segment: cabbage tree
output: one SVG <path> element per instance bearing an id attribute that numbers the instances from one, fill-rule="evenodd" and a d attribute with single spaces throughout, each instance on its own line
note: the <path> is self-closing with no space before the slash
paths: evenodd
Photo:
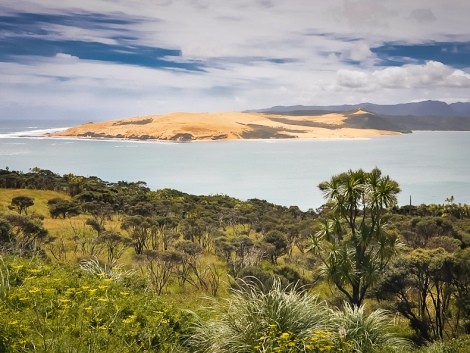
<path id="1" fill-rule="evenodd" d="M 354 306 L 361 306 L 368 290 L 374 285 L 392 257 L 396 254 L 398 242 L 397 236 L 388 231 L 385 217 L 387 210 L 397 204 L 397 195 L 400 190 L 398 183 L 387 176 L 383 176 L 380 170 L 376 168 L 369 173 L 362 170 L 350 171 L 333 176 L 329 181 L 322 182 L 319 187 L 327 201 L 320 231 L 313 236 L 311 249 L 322 259 L 322 273 L 330 281 L 346 296 L 348 302 Z"/>

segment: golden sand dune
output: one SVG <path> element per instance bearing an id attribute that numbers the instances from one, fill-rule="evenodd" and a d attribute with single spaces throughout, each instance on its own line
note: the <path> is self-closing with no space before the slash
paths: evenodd
<path id="1" fill-rule="evenodd" d="M 350 128 L 347 123 L 348 116 L 344 114 L 334 113 L 312 116 L 292 116 L 272 114 L 232 112 L 208 113 L 184 113 L 180 112 L 162 115 L 151 115 L 103 122 L 89 123 L 49 135 L 59 137 L 106 138 L 183 141 L 204 140 L 264 139 L 283 138 L 356 138 L 394 134 L 399 132 L 362 128 Z"/>

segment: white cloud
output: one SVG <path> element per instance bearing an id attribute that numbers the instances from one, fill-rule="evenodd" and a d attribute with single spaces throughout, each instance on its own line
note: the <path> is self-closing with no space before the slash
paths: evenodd
<path id="1" fill-rule="evenodd" d="M 467 0 L 453 0 L 452 4 L 439 0 L 399 0 L 384 2 L 372 0 L 333 0 L 325 2 L 306 0 L 277 1 L 163 0 L 142 0 L 130 2 L 123 0 L 83 0 L 73 3 L 55 0 L 15 0 L 7 8 L 39 14 L 69 14 L 79 18 L 85 12 L 131 21 L 90 28 L 65 24 L 42 23 L 42 29 L 49 31 L 47 39 L 87 41 L 115 45 L 126 36 L 128 44 L 181 50 L 183 57 L 169 57 L 165 60 L 202 63 L 206 71 L 192 72 L 181 70 L 156 69 L 78 59 L 65 51 L 51 58 L 32 57 L 22 63 L 0 63 L 2 82 L 0 89 L 2 116 L 23 116 L 41 111 L 54 117 L 68 116 L 105 119 L 133 115 L 185 110 L 211 111 L 220 110 L 241 110 L 283 104 L 326 104 L 355 103 L 366 100 L 381 103 L 391 103 L 425 99 L 451 99 L 468 96 L 469 79 L 468 69 L 458 70 L 434 61 L 421 65 L 411 64 L 400 67 L 379 67 L 372 49 L 388 41 L 400 43 L 428 43 L 432 41 L 470 41 L 467 20 L 470 4 Z M 293 60 L 280 65 L 263 59 L 285 58 Z M 346 59 L 360 62 L 360 66 L 347 65 Z"/>
<path id="2" fill-rule="evenodd" d="M 349 48 L 344 50 L 344 51 L 341 56 L 343 59 L 347 60 L 351 60 L 361 62 L 367 61 L 366 60 L 375 58 L 375 54 L 371 51 L 369 46 L 365 43 L 363 42 L 359 42 L 361 43 L 355 43 Z"/>
<path id="3" fill-rule="evenodd" d="M 75 56 L 65 53 L 57 53 L 55 56 L 56 59 L 61 62 L 66 63 L 76 63 L 79 58 Z"/>
<path id="4" fill-rule="evenodd" d="M 109 37 L 115 36 L 120 34 L 119 28 L 115 29 L 111 28 L 103 29 L 98 30 L 93 28 L 92 29 L 80 28 L 70 25 L 48 24 L 44 24 L 42 28 L 43 30 L 47 30 L 50 34 L 46 35 L 48 36 L 40 35 L 41 39 L 56 40 L 78 40 L 88 42 L 93 42 L 105 44 L 109 45 L 113 45 L 118 44 L 116 40 Z"/>
<path id="5" fill-rule="evenodd" d="M 368 72 L 353 70 L 339 70 L 337 74 L 337 84 L 342 87 L 353 88 L 359 88 L 363 90 L 371 90 L 383 88 L 400 89 L 429 88 L 441 87 L 470 88 L 470 74 L 460 70 L 454 69 L 439 62 L 434 61 L 430 61 L 422 65 L 407 65 L 400 67 L 390 67 Z"/>
<path id="6" fill-rule="evenodd" d="M 217 0 L 197 1 L 189 0 L 167 1 L 142 0 L 137 2 L 97 0 L 83 0 L 71 6 L 69 2 L 54 0 L 33 1 L 16 0 L 13 6 L 39 13 L 60 12 L 69 13 L 73 11 L 78 18 L 81 11 L 106 14 L 118 17 L 139 19 L 136 23 L 126 25 L 126 29 L 134 32 L 138 44 L 182 49 L 184 56 L 201 58 L 231 56 L 254 56 L 280 54 L 273 46 L 282 43 L 283 48 L 303 57 L 313 53 L 317 42 L 327 50 L 349 49 L 350 44 L 341 40 L 327 41 L 317 37 L 312 39 L 304 38 L 303 34 L 312 30 L 322 33 L 330 33 L 342 38 L 353 37 L 362 39 L 362 49 L 384 41 L 432 41 L 447 40 L 450 36 L 462 40 L 470 40 L 466 17 L 470 10 L 470 3 L 465 0 L 454 0 L 451 5 L 440 0 L 428 0 L 424 9 L 420 0 L 398 0 L 391 2 L 381 2 L 373 0 L 333 0 L 326 2 L 313 2 L 309 0 L 273 1 L 267 6 L 261 1 L 222 1 Z M 109 29 L 95 29 L 91 31 L 81 28 L 65 28 L 53 25 L 66 38 L 78 37 L 107 41 L 113 30 L 117 32 L 125 25 L 114 25 Z M 358 48 L 353 55 L 369 54 Z"/>
<path id="7" fill-rule="evenodd" d="M 367 88 L 369 85 L 369 74 L 360 71 L 343 69 L 338 71 L 337 76 L 337 82 L 339 86 L 350 88 Z"/>

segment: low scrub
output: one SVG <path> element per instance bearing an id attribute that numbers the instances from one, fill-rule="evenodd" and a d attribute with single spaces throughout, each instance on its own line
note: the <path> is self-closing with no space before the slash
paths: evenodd
<path id="1" fill-rule="evenodd" d="M 79 269 L 54 266 L 35 259 L 24 259 L 16 257 L 0 258 L 0 318 L 0 352 L 77 352 L 138 352 L 147 351 L 170 352 L 185 352 L 179 342 L 186 320 L 181 313 L 163 304 L 157 297 L 137 292 L 117 281 L 103 276 L 93 276 Z"/>
<path id="2" fill-rule="evenodd" d="M 279 281 L 274 281 L 272 288 L 266 291 L 253 284 L 248 283 L 222 303 L 214 319 L 206 321 L 200 320 L 188 342 L 189 346 L 197 353 L 299 353 L 317 353 L 321 352 L 332 353 L 368 353 L 379 347 L 384 347 L 391 351 L 410 347 L 408 342 L 393 335 L 389 329 L 390 319 L 385 311 L 375 311 L 368 315 L 364 313 L 363 307 L 353 308 L 346 306 L 344 310 L 330 309 L 324 302 L 309 294 L 294 287 L 284 289 Z"/>

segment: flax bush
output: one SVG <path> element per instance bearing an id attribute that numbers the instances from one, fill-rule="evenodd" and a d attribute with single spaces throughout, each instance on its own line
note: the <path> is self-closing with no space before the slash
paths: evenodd
<path id="1" fill-rule="evenodd" d="M 313 296 L 292 287 L 283 290 L 280 281 L 275 281 L 270 291 L 264 291 L 257 286 L 248 283 L 239 290 L 235 290 L 230 298 L 220 304 L 220 310 L 216 315 L 215 319 L 207 321 L 200 320 L 196 326 L 192 335 L 187 342 L 193 352 L 200 353 L 245 353 L 258 352 L 266 353 L 270 352 L 289 353 L 299 352 L 314 353 L 324 352 L 329 353 L 346 353 L 351 351 L 352 345 L 337 333 L 333 332 L 329 320 L 330 312 L 325 304 Z"/>
<path id="2" fill-rule="evenodd" d="M 386 310 L 378 309 L 366 315 L 364 306 L 358 307 L 345 303 L 342 310 L 333 310 L 330 317 L 332 325 L 345 336 L 347 340 L 353 344 L 354 352 L 361 353 L 371 353 L 378 349 L 384 352 L 399 352 L 407 351 L 412 347 L 409 341 L 394 334 L 392 328 L 392 321 L 389 314 Z"/>

